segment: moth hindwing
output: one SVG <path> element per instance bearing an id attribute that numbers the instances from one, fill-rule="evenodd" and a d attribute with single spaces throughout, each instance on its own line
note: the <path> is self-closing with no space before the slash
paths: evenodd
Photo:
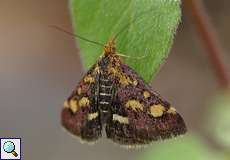
<path id="1" fill-rule="evenodd" d="M 103 55 L 94 66 L 90 69 L 79 83 L 71 95 L 64 104 L 64 108 L 62 111 L 62 124 L 68 131 L 84 140 L 91 142 L 96 141 L 102 134 L 103 125 L 105 128 L 106 134 L 108 138 L 117 143 L 124 145 L 134 145 L 132 146 L 147 144 L 153 141 L 174 137 L 186 133 L 186 127 L 183 119 L 177 112 L 175 108 L 173 107 L 151 88 L 151 86 L 145 83 L 143 79 L 133 70 L 122 62 L 121 58 L 116 54 L 114 40 L 110 40 L 105 46 Z"/>

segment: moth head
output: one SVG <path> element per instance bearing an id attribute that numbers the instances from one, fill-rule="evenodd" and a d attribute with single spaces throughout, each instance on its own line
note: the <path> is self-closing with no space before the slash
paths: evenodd
<path id="1" fill-rule="evenodd" d="M 115 43 L 115 39 L 113 38 L 112 37 L 104 47 L 104 54 L 107 55 L 111 54 L 115 54 L 116 50 Z"/>

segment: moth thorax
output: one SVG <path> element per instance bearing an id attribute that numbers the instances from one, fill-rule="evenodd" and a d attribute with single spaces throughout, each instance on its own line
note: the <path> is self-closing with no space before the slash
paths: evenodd
<path id="1" fill-rule="evenodd" d="M 113 39 L 109 40 L 109 41 L 104 47 L 104 54 L 106 55 L 113 54 L 117 53 L 116 52 L 115 42 L 114 39 Z"/>

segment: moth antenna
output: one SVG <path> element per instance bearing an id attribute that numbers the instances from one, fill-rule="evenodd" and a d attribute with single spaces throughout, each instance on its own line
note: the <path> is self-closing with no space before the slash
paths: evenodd
<path id="1" fill-rule="evenodd" d="M 138 57 L 133 57 L 119 53 L 115 53 L 118 55 L 122 57 L 130 58 L 135 59 L 142 59 L 146 57 L 147 57 L 148 54 Z"/>
<path id="2" fill-rule="evenodd" d="M 49 27 L 50 27 L 63 32 L 74 37 L 76 37 L 87 42 L 91 43 L 104 47 L 104 44 L 91 40 L 88 39 L 76 34 L 74 34 L 64 29 L 54 25 L 49 25 Z"/>

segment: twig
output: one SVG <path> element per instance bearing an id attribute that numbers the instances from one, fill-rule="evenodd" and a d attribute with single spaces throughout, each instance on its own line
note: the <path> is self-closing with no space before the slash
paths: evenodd
<path id="1" fill-rule="evenodd" d="M 229 88 L 230 86 L 230 80 L 227 74 L 227 70 L 221 58 L 221 55 L 223 50 L 218 38 L 216 31 L 214 27 L 210 22 L 209 17 L 205 9 L 202 4 L 201 0 L 184 0 L 185 8 L 190 14 L 197 31 L 201 37 L 204 45 L 206 47 L 208 56 L 209 56 L 211 63 L 212 64 L 214 69 L 215 69 L 216 75 L 219 80 L 220 85 L 224 88 Z"/>

